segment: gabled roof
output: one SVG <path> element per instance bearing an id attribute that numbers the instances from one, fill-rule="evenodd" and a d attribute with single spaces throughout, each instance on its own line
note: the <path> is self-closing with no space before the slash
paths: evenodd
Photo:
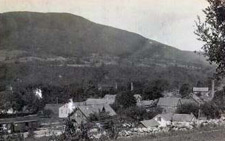
<path id="1" fill-rule="evenodd" d="M 197 102 L 199 103 L 197 104 L 204 104 L 205 103 L 201 98 L 194 94 L 193 93 L 192 98 Z"/>
<path id="2" fill-rule="evenodd" d="M 109 104 L 113 104 L 114 102 L 114 100 L 112 99 L 102 99 L 88 98 L 85 102 L 86 105 L 96 105 Z"/>
<path id="3" fill-rule="evenodd" d="M 86 116 L 84 117 L 89 117 L 90 115 L 91 114 L 98 113 L 103 110 L 104 107 L 105 111 L 105 112 L 109 112 L 109 115 L 112 116 L 116 115 L 115 111 L 108 105 L 90 105 L 86 106 L 80 106 L 76 109 L 78 109 Z"/>
<path id="4" fill-rule="evenodd" d="M 182 122 L 190 122 L 194 120 L 192 119 L 196 119 L 194 115 L 192 114 L 174 114 L 173 117 L 173 121 Z"/>
<path id="5" fill-rule="evenodd" d="M 209 88 L 207 87 L 193 87 L 193 92 L 208 92 L 209 90 Z"/>
<path id="6" fill-rule="evenodd" d="M 179 102 L 180 98 L 170 97 L 162 97 L 164 98 L 160 98 L 158 102 L 157 106 L 161 106 L 172 107 L 177 107 Z"/>
<path id="7" fill-rule="evenodd" d="M 140 121 L 143 126 L 147 128 L 150 127 L 155 127 L 160 125 L 156 120 L 152 119 L 150 120 L 148 120 Z"/>
<path id="8" fill-rule="evenodd" d="M 192 98 L 184 98 L 180 99 L 180 101 L 182 105 L 187 104 L 193 104 L 198 105 L 199 103 L 195 100 Z"/>
<path id="9" fill-rule="evenodd" d="M 150 106 L 154 105 L 155 101 L 151 100 L 143 100 L 139 102 L 138 101 L 137 106 Z"/>

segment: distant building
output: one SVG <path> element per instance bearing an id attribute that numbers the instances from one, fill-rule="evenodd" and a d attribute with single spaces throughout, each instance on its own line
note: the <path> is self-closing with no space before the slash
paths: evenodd
<path id="1" fill-rule="evenodd" d="M 80 106 L 85 106 L 96 105 L 94 106 L 101 105 L 113 104 L 115 101 L 115 99 L 116 95 L 105 95 L 105 97 L 100 99 L 101 98 L 96 99 L 98 98 L 88 98 L 86 101 L 82 102 L 73 102 L 71 99 L 70 102 L 65 104 L 59 108 L 59 118 L 67 118 L 69 114 L 73 112 L 75 108 L 79 107 Z"/>
<path id="2" fill-rule="evenodd" d="M 196 120 L 196 117 L 192 114 L 178 114 L 168 113 L 166 114 L 160 114 L 154 117 L 153 119 L 157 121 L 160 125 L 160 126 L 164 127 L 168 125 L 171 125 L 173 123 L 178 124 L 183 123 L 187 123 L 192 122 Z"/>
<path id="3" fill-rule="evenodd" d="M 116 114 L 114 110 L 108 105 L 87 105 L 85 106 L 79 106 L 71 113 L 69 117 L 71 121 L 72 120 L 76 124 L 86 123 L 90 115 L 95 113 L 104 112 L 108 112 L 110 116 L 115 116 Z"/>
<path id="4" fill-rule="evenodd" d="M 154 100 L 143 100 L 135 104 L 139 107 L 143 107 L 147 109 L 152 107 L 156 105 L 156 101 Z"/>
<path id="5" fill-rule="evenodd" d="M 192 122 L 196 120 L 196 117 L 192 114 L 174 114 L 172 118 L 172 121 L 175 122 L 181 123 L 184 122 Z"/>
<path id="6" fill-rule="evenodd" d="M 202 92 L 200 93 L 205 92 L 209 92 L 209 88 L 207 87 L 193 87 L 193 93 L 195 93 Z"/>
<path id="7" fill-rule="evenodd" d="M 79 106 L 85 105 L 84 102 L 76 102 L 70 101 L 70 102 L 65 104 L 59 108 L 59 118 L 67 118 L 70 113 L 72 113 L 75 108 Z"/>
<path id="8" fill-rule="evenodd" d="M 140 103 L 142 99 L 142 96 L 139 94 L 134 94 L 134 96 L 136 100 L 137 103 Z"/>
<path id="9" fill-rule="evenodd" d="M 106 94 L 103 99 L 107 100 L 109 104 L 113 104 L 115 102 L 116 96 L 117 95 L 114 95 Z"/>
<path id="10" fill-rule="evenodd" d="M 180 98 L 170 97 L 162 97 L 164 98 L 160 98 L 157 104 L 157 108 L 158 107 L 163 109 L 163 113 L 175 113 L 180 103 Z"/>
<path id="11" fill-rule="evenodd" d="M 160 114 L 154 117 L 153 119 L 159 123 L 161 125 L 159 126 L 166 127 L 167 125 L 171 125 L 172 121 L 172 118 L 173 114 L 172 113 L 169 113 L 165 114 Z"/>
<path id="12" fill-rule="evenodd" d="M 160 126 L 159 122 L 158 122 L 154 119 L 150 119 L 152 120 L 146 120 L 140 121 L 139 127 L 142 128 L 147 128 L 156 127 Z"/>

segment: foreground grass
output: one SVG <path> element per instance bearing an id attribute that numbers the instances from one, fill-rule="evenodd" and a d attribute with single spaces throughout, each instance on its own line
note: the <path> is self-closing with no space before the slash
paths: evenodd
<path id="1" fill-rule="evenodd" d="M 118 141 L 150 141 L 148 140 L 155 141 L 225 141 L 225 128 L 223 127 L 219 127 L 221 128 L 208 128 L 196 130 L 185 132 L 177 132 L 165 134 L 152 135 L 148 135 L 144 136 L 130 138 L 118 139 Z"/>

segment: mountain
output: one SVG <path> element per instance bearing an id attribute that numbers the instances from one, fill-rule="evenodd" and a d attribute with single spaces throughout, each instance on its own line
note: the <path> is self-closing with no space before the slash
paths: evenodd
<path id="1" fill-rule="evenodd" d="M 13 64 L 15 66 L 14 71 L 9 67 L 7 69 L 13 72 L 18 70 L 27 68 L 26 73 L 18 72 L 17 73 L 23 76 L 4 76 L 7 74 L 2 74 L 2 79 L 15 79 L 19 77 L 27 77 L 32 75 L 31 81 L 37 74 L 37 66 L 41 66 L 42 70 L 54 66 L 74 67 L 73 68 L 107 65 L 122 66 L 130 67 L 128 66 L 151 68 L 158 68 L 157 73 L 162 71 L 166 67 L 173 67 L 193 70 L 196 71 L 208 69 L 209 71 L 209 65 L 204 57 L 193 52 L 180 50 L 172 47 L 144 37 L 134 33 L 95 23 L 81 17 L 66 13 L 46 13 L 24 12 L 11 12 L 0 14 L 0 60 L 3 68 Z M 43 72 L 38 77 L 45 76 L 47 72 Z M 51 75 L 58 69 L 50 70 Z M 77 77 L 75 73 L 70 75 Z M 150 72 L 154 75 L 154 70 Z M 53 79 L 53 75 L 50 79 Z"/>

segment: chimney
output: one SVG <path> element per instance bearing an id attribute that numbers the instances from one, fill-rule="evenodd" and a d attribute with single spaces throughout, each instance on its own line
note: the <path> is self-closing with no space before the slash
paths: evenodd
<path id="1" fill-rule="evenodd" d="M 115 86 L 116 91 L 118 89 L 118 85 L 116 81 Z"/>
<path id="2" fill-rule="evenodd" d="M 212 80 L 212 85 L 211 92 L 212 100 L 214 98 L 215 90 L 215 82 L 216 81 Z"/>
<path id="3" fill-rule="evenodd" d="M 131 89 L 129 90 L 133 91 L 134 89 L 133 82 L 131 82 L 131 88 L 130 86 Z"/>

